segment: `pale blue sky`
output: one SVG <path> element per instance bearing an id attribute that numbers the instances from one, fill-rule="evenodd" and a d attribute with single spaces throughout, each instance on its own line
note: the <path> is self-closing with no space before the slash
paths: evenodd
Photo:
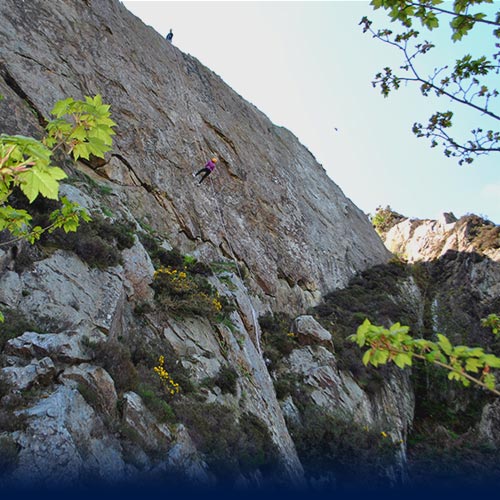
<path id="1" fill-rule="evenodd" d="M 404 88 L 385 100 L 371 84 L 374 74 L 387 65 L 397 67 L 401 62 L 398 52 L 363 33 L 358 23 L 363 15 L 380 20 L 379 27 L 390 25 L 384 13 L 375 13 L 366 1 L 274 2 L 123 0 L 125 6 L 163 36 L 172 28 L 175 46 L 195 57 L 216 73 L 237 92 L 260 109 L 276 124 L 290 129 L 313 154 L 349 198 L 364 211 L 373 213 L 378 205 L 388 205 L 407 216 L 419 218 L 437 218 L 442 211 L 451 211 L 458 217 L 467 213 L 477 213 L 500 224 L 500 154 L 479 158 L 470 166 L 459 166 L 455 160 L 445 158 L 440 148 L 430 149 L 428 140 L 416 138 L 411 131 L 414 121 L 424 122 L 437 109 L 444 111 L 451 107 L 446 100 L 422 97 L 416 87 Z M 451 42 L 434 50 L 433 64 L 441 66 L 449 62 L 454 50 L 459 57 L 464 49 Z M 474 115 L 466 114 L 461 119 L 467 131 L 477 125 Z M 475 47 L 484 46 L 491 38 L 488 33 L 475 37 Z M 446 34 L 436 35 L 446 42 Z"/>

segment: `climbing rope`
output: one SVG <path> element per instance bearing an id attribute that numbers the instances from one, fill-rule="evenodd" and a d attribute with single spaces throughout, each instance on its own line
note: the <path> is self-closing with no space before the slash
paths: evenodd
<path id="1" fill-rule="evenodd" d="M 222 229 L 232 257 L 232 259 L 236 267 L 237 272 L 242 284 L 244 281 L 232 246 L 227 232 L 223 216 L 213 182 L 212 176 L 209 176 L 212 190 L 218 211 Z M 253 325 L 258 352 L 261 357 L 263 352 L 261 351 L 259 330 L 257 327 L 257 319 L 255 309 L 249 294 L 248 298 L 252 315 Z M 201 158 L 203 156 L 203 151 L 197 137 L 202 137 L 200 133 L 196 122 L 194 123 L 195 131 L 195 145 L 197 143 Z M 181 64 L 176 50 L 173 46 L 176 61 L 175 68 L 178 77 L 182 77 L 180 70 Z M 186 96 L 186 91 L 182 95 L 188 112 L 190 108 L 188 100 Z M 180 83 L 181 78 L 177 79 Z"/>
<path id="2" fill-rule="evenodd" d="M 225 237 L 227 243 L 231 254 L 232 259 L 236 267 L 237 272 L 239 277 L 242 284 L 244 283 L 239 264 L 238 263 L 232 246 L 227 232 L 221 208 L 218 199 L 211 176 L 209 176 L 213 194 L 213 198 L 215 199 L 221 223 Z M 255 309 L 252 302 L 250 295 L 248 293 L 248 298 L 252 314 L 253 325 L 257 347 L 258 352 L 261 357 L 262 355 L 259 331 L 257 327 L 257 321 Z"/>
<path id="3" fill-rule="evenodd" d="M 181 67 L 180 55 L 181 51 L 172 46 L 172 48 L 174 51 L 175 62 L 174 66 L 178 79 L 179 83 L 182 80 Z M 195 120 L 194 124 L 195 132 L 195 139 L 193 142 L 198 149 L 198 152 L 201 158 L 203 158 L 203 149 L 200 143 L 197 139 L 202 136 L 199 133 L 198 125 Z M 192 115 L 194 116 L 194 114 L 190 113 L 191 107 L 188 99 L 187 98 L 187 92 L 185 91 L 181 93 L 182 99 L 184 101 L 187 112 L 187 116 Z"/>

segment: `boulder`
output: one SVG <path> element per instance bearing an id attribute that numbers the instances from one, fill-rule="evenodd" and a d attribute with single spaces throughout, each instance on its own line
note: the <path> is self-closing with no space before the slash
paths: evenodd
<path id="1" fill-rule="evenodd" d="M 479 427 L 479 432 L 481 436 L 492 444 L 496 448 L 500 447 L 500 400 L 497 400 L 486 405 L 483 410 Z"/>
<path id="2" fill-rule="evenodd" d="M 324 328 L 310 315 L 304 315 L 296 318 L 294 322 L 294 332 L 298 335 L 299 339 L 303 343 L 320 342 L 331 342 L 332 338 L 331 334 Z"/>
<path id="3" fill-rule="evenodd" d="M 34 332 L 26 332 L 22 335 L 8 341 L 5 347 L 5 353 L 26 358 L 39 358 L 47 356 L 60 362 L 67 363 L 78 363 L 87 361 L 91 359 L 91 355 L 86 350 L 81 342 L 81 337 L 78 332 L 73 331 L 54 334 L 42 334 Z"/>
<path id="4" fill-rule="evenodd" d="M 134 245 L 130 248 L 122 250 L 123 260 L 123 265 L 125 276 L 125 285 L 128 298 L 135 303 L 152 301 L 154 294 L 150 286 L 153 279 L 154 267 L 149 256 L 137 237 Z"/>
<path id="5" fill-rule="evenodd" d="M 35 485 L 43 485 L 53 487 L 73 487 L 83 483 L 84 478 L 92 477 L 96 481 L 116 481 L 124 477 L 125 465 L 121 457 L 119 443 L 106 432 L 101 420 L 76 389 L 60 386 L 55 392 L 23 412 L 28 418 L 28 425 L 25 431 L 19 431 L 16 440 L 20 448 L 17 467 L 11 480 L 21 482 L 24 486 Z"/>
<path id="6" fill-rule="evenodd" d="M 101 367 L 84 363 L 77 366 L 71 366 L 65 369 L 60 376 L 60 380 L 64 383 L 77 388 L 88 399 L 87 402 L 91 403 L 94 408 L 109 417 L 116 417 L 118 399 L 113 379 L 111 377 L 108 372 Z"/>
<path id="7" fill-rule="evenodd" d="M 34 360 L 24 367 L 14 366 L 5 367 L 1 371 L 3 379 L 15 390 L 19 391 L 28 389 L 35 385 L 44 385 L 51 381 L 55 376 L 57 371 L 55 365 L 50 357 L 45 357 L 39 360 Z"/>
<path id="8" fill-rule="evenodd" d="M 4 273 L 0 275 L 0 303 L 6 305 L 7 307 L 14 308 L 17 306 L 22 295 L 22 289 L 21 280 L 19 276 L 16 272 L 6 270 Z"/>
<path id="9" fill-rule="evenodd" d="M 112 330 L 114 322 L 119 315 L 124 302 L 123 281 L 118 268 L 115 272 L 91 269 L 75 255 L 65 251 L 57 250 L 51 257 L 35 263 L 30 269 L 22 273 L 20 286 L 29 292 L 21 297 L 17 307 L 22 310 L 27 317 L 32 318 L 46 330 L 70 330 L 78 328 L 81 334 L 91 335 L 95 330 L 103 331 L 108 333 Z"/>
<path id="10" fill-rule="evenodd" d="M 167 457 L 166 465 L 169 471 L 178 474 L 183 477 L 200 485 L 207 486 L 214 486 L 216 481 L 214 476 L 210 473 L 207 465 L 201 457 L 184 425 L 181 424 L 176 427 L 175 440 L 173 446 L 169 449 Z"/>
<path id="11" fill-rule="evenodd" d="M 142 447 L 149 451 L 166 450 L 172 439 L 172 437 L 167 425 L 158 423 L 151 413 L 147 408 L 138 394 L 130 391 L 123 394 L 122 409 L 122 418 L 123 424 L 134 431 L 134 437 Z"/>

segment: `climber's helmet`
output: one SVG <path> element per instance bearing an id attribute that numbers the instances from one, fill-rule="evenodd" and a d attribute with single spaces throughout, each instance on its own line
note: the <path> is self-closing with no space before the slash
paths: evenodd
<path id="1" fill-rule="evenodd" d="M 218 161 L 217 158 L 215 158 L 215 157 L 210 160 L 214 163 L 216 163 Z"/>

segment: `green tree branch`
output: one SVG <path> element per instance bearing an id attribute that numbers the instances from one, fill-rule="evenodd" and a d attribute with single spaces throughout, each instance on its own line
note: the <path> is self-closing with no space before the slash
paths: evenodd
<path id="1" fill-rule="evenodd" d="M 348 339 L 357 343 L 359 347 L 368 347 L 363 356 L 363 364 L 377 366 L 392 362 L 402 369 L 406 366 L 412 366 L 414 358 L 437 365 L 449 371 L 448 379 L 460 381 L 464 386 L 469 386 L 471 382 L 500 396 L 500 392 L 495 387 L 496 379 L 491 370 L 500 367 L 500 358 L 490 353 L 485 353 L 481 347 L 453 346 L 446 336 L 438 333 L 436 342 L 423 339 L 415 339 L 409 335 L 409 327 L 395 323 L 389 329 L 374 325 L 367 319 L 359 327 L 355 335 L 351 335 Z M 481 377 L 476 377 L 470 373 L 481 373 Z M 482 322 L 489 321 L 488 326 L 492 321 L 491 316 Z M 500 324 L 497 316 L 493 315 L 498 320 L 495 325 Z"/>
<path id="2" fill-rule="evenodd" d="M 469 33 L 478 22 L 499 28 L 493 32 L 493 40 L 500 37 L 500 10 L 491 18 L 481 12 L 470 14 L 469 9 L 483 3 L 492 3 L 488 0 L 454 0 L 453 11 L 436 6 L 443 3 L 439 0 L 423 0 L 419 2 L 406 0 L 372 0 L 371 4 L 374 9 L 385 8 L 392 21 L 399 21 L 408 29 L 404 32 L 396 35 L 389 29 L 374 30 L 368 17 L 363 17 L 360 23 L 363 27 L 363 32 L 368 32 L 376 39 L 384 43 L 397 48 L 403 55 L 403 62 L 397 72 L 388 66 L 377 74 L 372 82 L 373 87 L 379 87 L 383 96 L 388 97 L 391 92 L 400 88 L 403 83 L 411 83 L 419 85 L 421 94 L 426 97 L 432 93 L 439 97 L 446 97 L 460 108 L 468 108 L 478 113 L 477 126 L 471 131 L 468 140 L 458 140 L 447 131 L 453 127 L 453 112 L 449 111 L 433 113 L 427 125 L 415 122 L 412 129 L 417 137 L 424 137 L 431 140 L 431 147 L 442 145 L 446 156 L 457 157 L 459 164 L 471 163 L 476 156 L 500 152 L 500 131 L 480 126 L 486 119 L 496 121 L 500 120 L 500 113 L 491 107 L 500 92 L 495 88 L 490 88 L 492 77 L 500 72 L 500 52 L 493 53 L 490 60 L 484 55 L 474 59 L 470 54 L 466 54 L 451 65 L 444 65 L 425 78 L 416 65 L 417 60 L 436 46 L 427 40 L 419 41 L 419 32 L 411 28 L 413 21 L 419 20 L 425 28 L 432 30 L 440 26 L 439 17 L 443 15 L 451 16 L 452 40 L 457 41 Z M 495 43 L 495 47 L 500 49 L 500 43 Z"/>
<path id="3" fill-rule="evenodd" d="M 54 211 L 50 216 L 51 223 L 45 228 L 38 226 L 33 228 L 29 225 L 33 217 L 25 210 L 14 209 L 8 202 L 14 188 L 18 187 L 31 204 L 39 195 L 52 200 L 59 200 L 59 182 L 67 176 L 61 168 L 51 165 L 51 156 L 56 150 L 63 148 L 76 160 L 81 157 L 88 159 L 90 155 L 103 158 L 105 153 L 111 148 L 114 123 L 110 118 L 109 105 L 102 104 L 101 96 L 87 97 L 83 101 L 76 101 L 70 98 L 57 102 L 51 113 L 57 117 L 46 125 L 47 134 L 42 141 L 29 137 L 0 134 L 0 231 L 7 230 L 14 237 L 0 246 L 9 245 L 23 239 L 33 243 L 46 231 L 51 232 L 58 228 L 62 228 L 66 232 L 77 230 L 80 220 L 90 221 L 90 217 L 84 208 L 63 197 L 61 208 Z M 0 311 L 0 322 L 5 319 Z"/>

